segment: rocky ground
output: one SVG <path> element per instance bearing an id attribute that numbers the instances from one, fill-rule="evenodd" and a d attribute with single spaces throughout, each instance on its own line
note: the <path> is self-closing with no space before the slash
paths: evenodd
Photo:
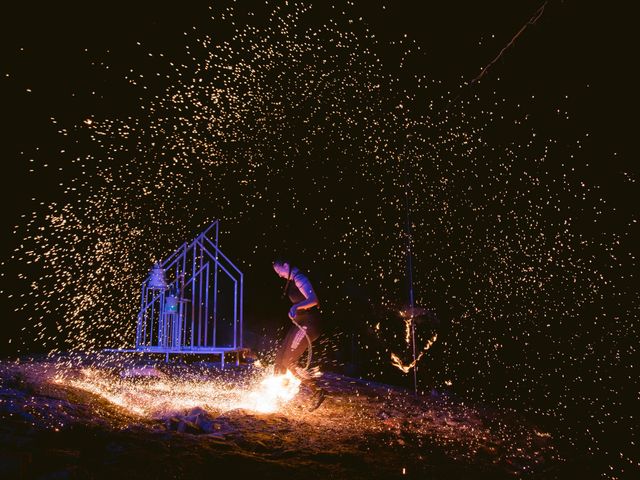
<path id="1" fill-rule="evenodd" d="M 555 478 L 590 478 L 584 461 L 568 460 L 552 434 L 513 413 L 503 413 L 437 392 L 418 398 L 401 389 L 325 372 L 320 379 L 329 396 L 317 411 L 308 412 L 309 393 L 302 392 L 270 414 L 249 409 L 241 400 L 253 386 L 247 379 L 265 374 L 247 366 L 232 367 L 222 371 L 208 364 L 157 365 L 92 363 L 54 359 L 27 359 L 17 362 L 0 362 L 0 478 L 76 479 L 123 478 L 201 478 L 230 473 L 236 478 L 421 478 L 446 479 Z"/>

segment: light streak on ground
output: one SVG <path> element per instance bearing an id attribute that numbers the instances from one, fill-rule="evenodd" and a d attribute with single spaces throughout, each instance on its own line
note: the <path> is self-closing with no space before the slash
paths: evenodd
<path id="1" fill-rule="evenodd" d="M 92 368 L 81 369 L 79 378 L 70 378 L 60 375 L 55 378 L 55 383 L 77 388 L 101 397 L 111 403 L 133 414 L 158 418 L 168 413 L 197 407 L 222 412 L 235 409 L 243 409 L 263 413 L 269 413 L 277 411 L 296 396 L 299 390 L 300 380 L 288 371 L 283 375 L 267 374 L 261 377 L 254 377 L 247 381 L 239 384 L 218 379 L 194 380 L 175 378 L 127 379 L 119 378 Z"/>
<path id="2" fill-rule="evenodd" d="M 319 409 L 310 414 L 305 406 L 305 392 L 295 393 L 300 385 L 292 374 L 274 377 L 270 370 L 220 369 L 187 364 L 150 366 L 130 363 L 126 366 L 107 361 L 108 365 L 86 367 L 65 361 L 31 361 L 23 363 L 0 362 L 0 378 L 7 386 L 0 402 L 0 433 L 9 433 L 9 440 L 24 439 L 23 425 L 36 436 L 45 430 L 64 432 L 55 448 L 67 447 L 64 442 L 74 441 L 85 431 L 88 445 L 109 435 L 131 440 L 135 448 L 154 449 L 161 442 L 188 442 L 190 453 L 208 458 L 216 453 L 210 444 L 231 446 L 234 453 L 224 449 L 221 454 L 245 460 L 259 451 L 270 458 L 288 452 L 293 455 L 281 459 L 290 467 L 292 458 L 300 459 L 299 466 L 307 468 L 309 452 L 328 452 L 328 462 L 335 462 L 335 455 L 375 457 L 376 468 L 391 468 L 396 474 L 403 466 L 411 476 L 431 468 L 430 457 L 447 458 L 455 463 L 517 474 L 543 471 L 562 461 L 556 448 L 555 432 L 530 423 L 525 419 L 460 400 L 445 393 L 415 397 L 401 389 L 326 372 L 321 377 L 328 397 Z"/>

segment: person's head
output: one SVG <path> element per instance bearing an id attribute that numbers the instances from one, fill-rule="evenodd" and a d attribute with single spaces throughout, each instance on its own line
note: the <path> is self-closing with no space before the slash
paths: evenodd
<path id="1" fill-rule="evenodd" d="M 292 267 L 289 261 L 285 259 L 281 258 L 274 260 L 272 265 L 274 270 L 280 277 L 284 278 L 288 278 Z"/>

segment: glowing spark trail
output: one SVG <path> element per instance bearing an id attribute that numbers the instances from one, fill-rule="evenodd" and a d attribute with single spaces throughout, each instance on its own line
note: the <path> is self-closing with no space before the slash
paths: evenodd
<path id="1" fill-rule="evenodd" d="M 395 353 L 391 352 L 391 364 L 405 373 L 408 373 L 411 369 L 415 367 L 426 351 L 429 350 L 438 337 L 436 333 L 425 345 L 425 346 L 415 360 L 406 366 L 401 360 Z"/>
<path id="2" fill-rule="evenodd" d="M 153 379 L 146 381 L 115 378 L 93 368 L 86 368 L 81 371 L 80 378 L 67 378 L 59 375 L 54 382 L 77 388 L 98 396 L 119 407 L 135 415 L 153 417 L 160 417 L 172 412 L 199 407 L 209 410 L 221 412 L 236 409 L 243 409 L 263 413 L 277 412 L 299 392 L 300 381 L 288 371 L 283 375 L 267 375 L 262 378 L 254 379 L 243 385 L 217 380 L 192 380 L 176 378 Z"/>

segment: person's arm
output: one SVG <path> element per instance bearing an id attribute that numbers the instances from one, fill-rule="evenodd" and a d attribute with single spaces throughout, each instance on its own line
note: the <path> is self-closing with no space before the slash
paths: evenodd
<path id="1" fill-rule="evenodd" d="M 305 297 L 305 300 L 293 305 L 290 310 L 289 315 L 290 318 L 294 318 L 298 309 L 305 310 L 313 307 L 319 304 L 317 296 L 310 282 L 307 277 L 300 273 L 297 273 L 293 279 L 296 286 Z"/>

